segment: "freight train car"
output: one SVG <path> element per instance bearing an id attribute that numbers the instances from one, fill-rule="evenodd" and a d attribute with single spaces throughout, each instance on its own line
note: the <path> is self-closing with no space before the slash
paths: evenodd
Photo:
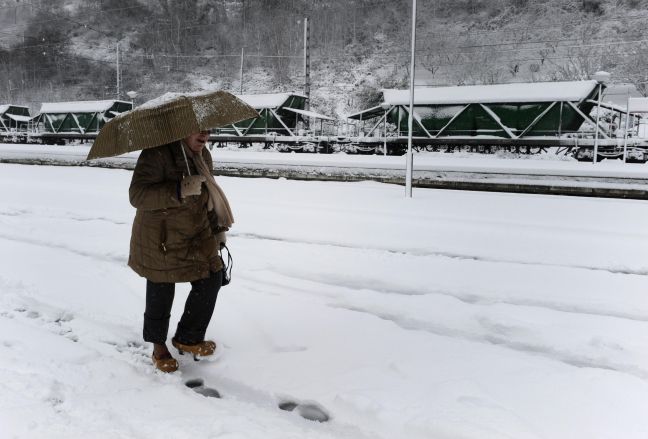
<path id="1" fill-rule="evenodd" d="M 599 135 L 600 152 L 603 156 L 610 149 L 617 150 L 619 145 L 611 126 L 602 119 L 598 121 L 598 134 L 596 129 L 597 121 L 591 114 L 598 103 L 598 93 L 606 88 L 595 80 L 585 81 L 575 81 L 417 88 L 415 94 L 412 131 L 415 145 L 419 148 L 433 149 L 444 148 L 448 150 L 466 146 L 486 150 L 501 148 L 532 153 L 548 147 L 592 148 L 595 137 Z M 357 121 L 361 136 L 367 139 L 360 144 L 371 145 L 371 137 L 391 137 L 389 143 L 401 153 L 408 133 L 409 105 L 410 98 L 409 90 L 397 90 L 387 89 L 382 91 L 383 99 L 381 105 L 350 115 L 348 119 Z M 623 114 L 623 110 L 604 103 L 602 108 Z M 648 158 L 643 152 L 638 152 L 643 157 Z M 378 143 L 374 146 L 378 149 L 382 146 Z"/>
<path id="2" fill-rule="evenodd" d="M 78 101 L 42 103 L 39 114 L 33 118 L 28 134 L 28 140 L 33 141 L 61 144 L 75 140 L 85 141 L 94 139 L 105 123 L 120 113 L 131 110 L 133 106 L 132 102 L 116 100 L 100 100 L 96 101 Z"/>
<path id="3" fill-rule="evenodd" d="M 293 110 L 303 110 L 305 106 L 306 97 L 302 95 L 294 93 L 274 93 L 272 94 L 244 95 L 238 95 L 237 97 L 242 100 L 253 108 L 259 113 L 259 117 L 246 120 L 218 129 L 216 133 L 228 135 L 249 136 L 264 134 L 271 132 L 281 135 L 293 135 L 297 125 L 298 114 Z"/>
<path id="4" fill-rule="evenodd" d="M 31 120 L 30 112 L 28 107 L 15 105 L 0 105 L 0 135 L 3 141 L 10 141 L 16 138 L 24 138 L 28 125 Z"/>
<path id="5" fill-rule="evenodd" d="M 97 133 L 106 122 L 115 116 L 123 112 L 131 110 L 133 106 L 131 102 L 116 100 L 102 100 L 98 101 L 85 101 L 42 103 L 40 112 L 34 119 L 34 126 L 37 132 L 54 133 Z"/>
<path id="6" fill-rule="evenodd" d="M 19 131 L 26 128 L 28 123 L 31 119 L 29 108 L 24 106 L 12 105 L 0 105 L 0 130 L 4 132 Z"/>
<path id="7" fill-rule="evenodd" d="M 214 138 L 218 146 L 224 146 L 230 143 L 246 146 L 252 143 L 263 143 L 268 146 L 272 145 L 277 150 L 286 152 L 291 151 L 298 151 L 313 152 L 317 150 L 330 151 L 328 143 L 314 139 L 309 128 L 309 121 L 319 121 L 320 133 L 324 122 L 336 121 L 335 119 L 306 109 L 307 97 L 297 93 L 271 93 L 267 94 L 258 94 L 236 95 L 259 113 L 259 117 L 250 119 L 215 130 Z"/>

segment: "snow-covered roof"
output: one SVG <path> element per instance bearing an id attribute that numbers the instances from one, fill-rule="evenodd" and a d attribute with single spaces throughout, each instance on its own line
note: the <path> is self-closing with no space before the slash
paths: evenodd
<path id="1" fill-rule="evenodd" d="M 202 96 L 207 95 L 214 93 L 214 90 L 201 90 L 203 91 L 191 92 L 168 92 L 156 98 L 150 100 L 144 103 L 137 107 L 139 109 L 151 109 L 163 106 L 163 105 L 175 100 L 181 97 L 187 97 L 189 98 Z"/>
<path id="2" fill-rule="evenodd" d="M 242 95 L 235 95 L 240 99 L 255 109 L 277 108 L 284 104 L 291 96 L 296 96 L 305 98 L 305 96 L 295 93 L 275 93 L 271 94 Z"/>
<path id="3" fill-rule="evenodd" d="M 602 108 L 604 108 L 608 109 L 625 113 L 626 111 L 626 107 L 622 106 L 609 102 L 601 102 L 600 104 Z M 597 100 L 589 99 L 588 98 L 587 102 L 597 105 L 599 104 Z"/>
<path id="4" fill-rule="evenodd" d="M 28 122 L 32 119 L 30 116 L 16 115 L 8 113 L 4 115 L 6 116 L 13 120 L 20 122 Z"/>
<path id="5" fill-rule="evenodd" d="M 356 119 L 360 120 L 362 119 L 366 120 L 374 117 L 383 116 L 386 110 L 379 106 L 373 107 L 347 116 L 347 119 Z"/>
<path id="6" fill-rule="evenodd" d="M 629 111 L 632 113 L 648 113 L 648 98 L 629 98 Z"/>
<path id="7" fill-rule="evenodd" d="M 114 100 L 102 100 L 98 101 L 80 101 L 66 102 L 46 103 L 42 103 L 40 113 L 86 113 L 105 112 L 117 102 L 121 102 L 126 104 L 130 104 L 130 102 Z"/>
<path id="8" fill-rule="evenodd" d="M 415 89 L 415 104 L 420 105 L 481 103 L 507 103 L 532 102 L 579 101 L 589 96 L 599 84 L 595 80 L 583 81 L 546 82 L 526 83 L 440 87 L 428 87 Z M 409 90 L 383 89 L 384 103 L 390 105 L 408 105 L 410 97 Z"/>
<path id="9" fill-rule="evenodd" d="M 24 108 L 22 109 L 29 108 L 25 106 L 6 104 L 2 104 L 4 105 L 0 105 L 0 114 L 2 114 L 8 111 L 11 107 L 18 108 Z"/>
<path id="10" fill-rule="evenodd" d="M 296 113 L 309 117 L 326 120 L 335 120 L 334 118 L 327 116 L 314 112 L 306 110 L 297 109 L 293 108 L 285 108 L 282 110 L 287 110 Z"/>

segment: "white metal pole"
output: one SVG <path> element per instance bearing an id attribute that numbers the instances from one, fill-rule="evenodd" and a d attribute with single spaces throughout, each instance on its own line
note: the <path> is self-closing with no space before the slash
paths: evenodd
<path id="1" fill-rule="evenodd" d="M 626 119 L 624 129 L 624 145 L 623 162 L 626 163 L 627 159 L 627 148 L 628 132 L 630 120 L 630 100 L 629 91 L 628 93 L 626 115 Z"/>
<path id="2" fill-rule="evenodd" d="M 416 12 L 417 0 L 412 0 L 412 17 L 411 50 L 410 83 L 410 98 L 409 107 L 408 130 L 408 148 L 406 158 L 406 197 L 411 198 L 412 196 L 412 184 L 413 162 L 412 144 L 413 128 L 413 115 L 415 71 L 415 58 L 416 36 Z"/>
<path id="3" fill-rule="evenodd" d="M 597 161 L 598 149 L 599 125 L 600 109 L 602 90 L 602 82 L 599 82 L 599 88 L 597 108 L 596 122 L 595 141 L 594 145 L 593 164 L 596 164 Z"/>

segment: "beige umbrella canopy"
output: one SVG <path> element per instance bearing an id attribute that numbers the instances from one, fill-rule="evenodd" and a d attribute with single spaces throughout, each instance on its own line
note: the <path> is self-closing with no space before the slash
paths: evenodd
<path id="1" fill-rule="evenodd" d="M 129 152 L 159 146 L 176 141 L 203 130 L 220 127 L 259 116 L 254 109 L 230 93 L 223 91 L 213 91 L 188 94 L 169 93 L 115 117 L 104 125 L 97 137 L 88 155 L 87 160 L 115 156 Z"/>

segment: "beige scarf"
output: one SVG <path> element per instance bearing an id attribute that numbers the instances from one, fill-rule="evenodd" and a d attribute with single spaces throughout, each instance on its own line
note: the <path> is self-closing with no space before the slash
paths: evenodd
<path id="1" fill-rule="evenodd" d="M 211 171 L 207 165 L 201 153 L 194 154 L 182 141 L 183 149 L 192 159 L 200 175 L 204 176 L 206 180 L 205 182 L 209 193 L 208 210 L 215 210 L 217 216 L 218 226 L 230 228 L 234 222 L 232 211 L 227 198 L 224 192 L 216 182 L 214 177 Z"/>

